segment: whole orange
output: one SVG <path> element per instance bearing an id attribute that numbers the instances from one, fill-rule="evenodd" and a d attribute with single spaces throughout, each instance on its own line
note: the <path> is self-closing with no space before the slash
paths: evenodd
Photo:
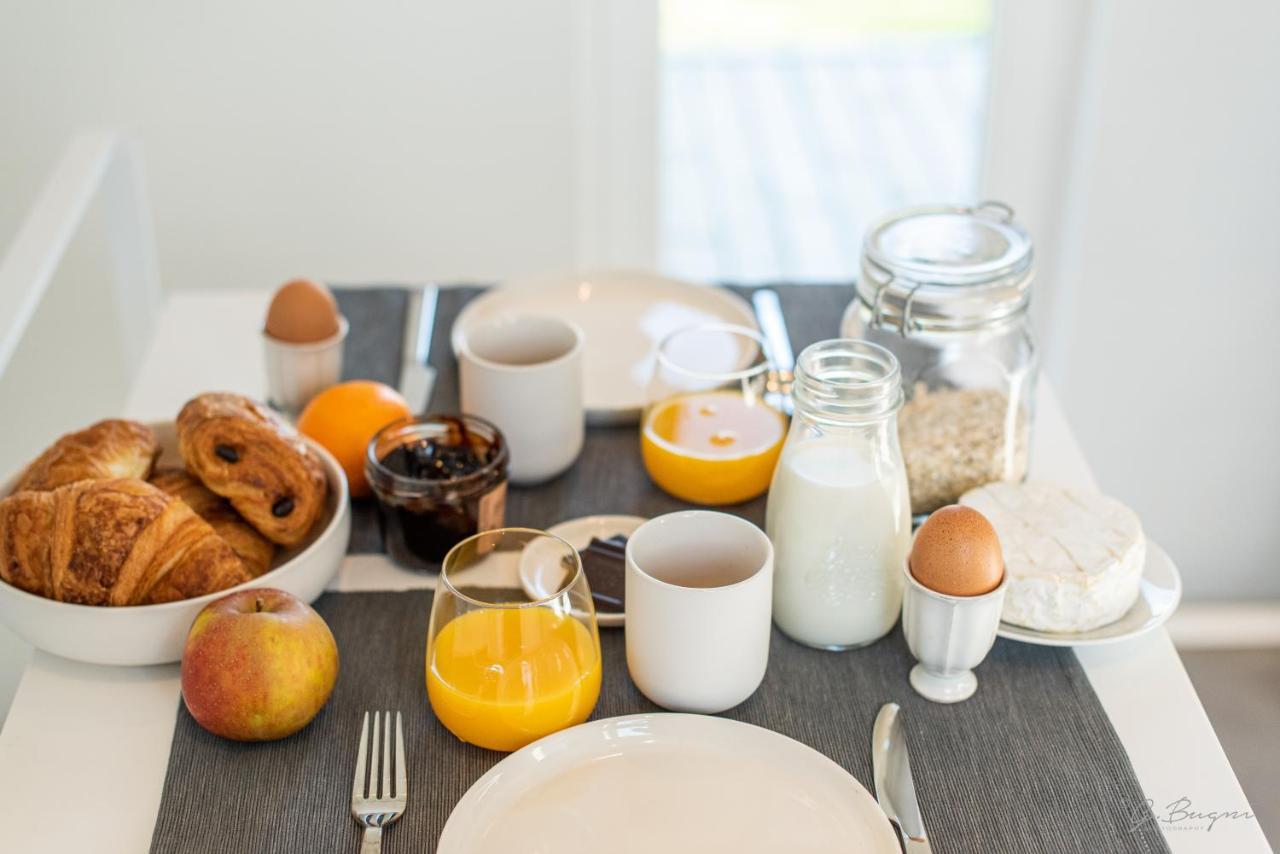
<path id="1" fill-rule="evenodd" d="M 406 401 L 396 390 L 382 383 L 366 380 L 352 380 L 332 386 L 313 397 L 303 410 L 297 422 L 298 430 L 330 451 L 345 471 L 353 498 L 370 495 L 370 488 L 364 473 L 364 461 L 368 444 L 378 430 L 389 423 L 412 414 Z"/>

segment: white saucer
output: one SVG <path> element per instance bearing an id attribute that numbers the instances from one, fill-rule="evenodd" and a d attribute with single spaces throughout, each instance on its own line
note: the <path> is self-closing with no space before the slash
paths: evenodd
<path id="1" fill-rule="evenodd" d="M 605 539 L 617 535 L 630 536 L 646 519 L 642 517 L 623 515 L 600 515 L 579 518 L 560 523 L 550 528 L 548 532 L 564 540 L 576 549 L 584 550 L 593 538 Z M 532 548 L 526 550 L 519 567 L 519 575 L 523 591 L 533 599 L 542 599 L 554 593 L 564 582 L 563 574 L 553 572 L 552 568 L 560 566 L 554 561 L 540 560 Z M 625 624 L 624 613 L 597 612 L 597 622 L 600 627 L 619 627 Z"/>
<path id="2" fill-rule="evenodd" d="M 1047 646 L 1088 646 L 1114 643 L 1134 638 L 1163 624 L 1177 608 L 1182 594 L 1182 583 L 1178 569 L 1166 552 L 1148 538 L 1146 559 L 1140 584 L 1139 598 L 1126 614 L 1113 623 L 1085 632 L 1045 632 L 1001 622 L 997 632 L 998 636 L 1012 640 Z"/>
<path id="3" fill-rule="evenodd" d="M 832 760 L 808 746 L 769 730 L 724 718 L 683 714 L 650 714 L 593 721 L 550 735 L 506 757 L 478 780 L 459 801 L 443 828 L 436 854 L 598 854 L 605 851 L 687 854 L 722 851 L 738 854 L 896 854 L 901 851 L 890 824 L 867 789 Z"/>
<path id="4" fill-rule="evenodd" d="M 615 271 L 552 275 L 508 282 L 469 302 L 456 318 L 450 338 L 456 355 L 466 330 L 479 322 L 514 314 L 550 314 L 576 323 L 584 331 L 584 400 L 588 424 L 635 424 L 643 407 L 657 343 L 672 331 L 706 322 L 720 322 L 758 328 L 751 306 L 736 294 L 718 287 L 692 284 L 647 273 Z"/>

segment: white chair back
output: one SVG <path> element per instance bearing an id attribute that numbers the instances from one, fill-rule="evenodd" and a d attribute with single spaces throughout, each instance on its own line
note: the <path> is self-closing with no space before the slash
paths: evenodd
<path id="1" fill-rule="evenodd" d="M 149 343 L 162 298 L 154 238 L 138 143 L 109 132 L 85 134 L 72 141 L 0 262 L 0 436 L 0 473 L 11 471 L 62 432 L 119 412 Z"/>

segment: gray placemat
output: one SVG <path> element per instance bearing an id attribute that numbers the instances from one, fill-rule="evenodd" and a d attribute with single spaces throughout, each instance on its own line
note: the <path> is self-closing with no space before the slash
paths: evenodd
<path id="1" fill-rule="evenodd" d="M 835 654 L 809 650 L 775 633 L 766 680 L 752 698 L 724 716 L 774 729 L 820 750 L 871 787 L 869 741 L 872 719 L 883 701 L 903 704 L 917 787 L 935 852 L 1167 852 L 1123 749 L 1072 651 L 999 641 L 978 672 L 981 688 L 971 700 L 954 706 L 937 706 L 916 696 L 905 679 L 912 661 L 899 631 L 863 650 Z M 358 850 L 358 831 L 347 813 L 360 715 L 368 708 L 398 708 L 406 714 L 411 798 L 406 816 L 387 833 L 387 851 L 431 851 L 452 808 L 471 783 L 503 756 L 459 743 L 432 717 L 424 687 L 425 636 L 431 593 L 327 594 L 316 605 L 335 633 L 344 659 L 337 689 L 328 706 L 308 728 L 291 738 L 274 744 L 240 745 L 209 736 L 180 708 L 152 852 L 297 852 Z M 537 489 L 511 491 L 507 522 L 538 526 L 589 513 L 620 512 L 654 515 L 682 506 L 651 486 L 640 465 L 634 428 L 592 429 L 582 458 L 570 473 Z M 780 291 L 795 349 L 833 333 L 850 288 L 805 287 Z M 637 692 L 627 676 L 622 631 L 603 630 L 604 680 L 595 718 L 657 710 Z M 432 361 L 441 370 L 431 409 L 456 407 L 456 373 L 447 342 L 448 323 L 475 290 L 442 291 Z M 761 523 L 763 499 L 730 509 Z"/>
<path id="2" fill-rule="evenodd" d="M 333 288 L 339 307 L 349 324 L 349 333 L 344 345 L 342 380 L 364 379 L 373 380 L 395 387 L 399 385 L 402 359 L 404 316 L 409 304 L 409 291 L 403 287 Z M 347 553 L 374 553 L 383 551 L 383 541 L 375 498 L 352 499 L 352 531 Z"/>
<path id="3" fill-rule="evenodd" d="M 343 379 L 370 379 L 394 386 L 399 383 L 401 366 L 405 312 L 409 303 L 409 291 L 402 287 L 371 287 L 347 288 L 335 287 L 334 291 L 340 310 L 349 322 L 349 334 L 344 344 L 343 363 Z"/>

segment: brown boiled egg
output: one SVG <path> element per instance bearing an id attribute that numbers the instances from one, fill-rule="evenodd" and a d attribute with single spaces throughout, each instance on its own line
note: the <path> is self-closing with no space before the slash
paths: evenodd
<path id="1" fill-rule="evenodd" d="M 995 530 L 983 514 L 967 506 L 951 505 L 933 512 L 921 526 L 916 534 L 909 559 L 910 572 L 919 583 L 936 592 L 953 596 L 974 596 L 988 593 L 1000 585 L 1004 571 L 1002 549 Z"/>
<path id="2" fill-rule="evenodd" d="M 286 283 L 277 290 L 270 304 L 265 325 L 266 334 L 280 341 L 291 343 L 313 343 L 325 340 L 337 334 L 340 328 L 338 307 L 332 294 L 324 285 L 308 279 L 297 279 Z"/>

